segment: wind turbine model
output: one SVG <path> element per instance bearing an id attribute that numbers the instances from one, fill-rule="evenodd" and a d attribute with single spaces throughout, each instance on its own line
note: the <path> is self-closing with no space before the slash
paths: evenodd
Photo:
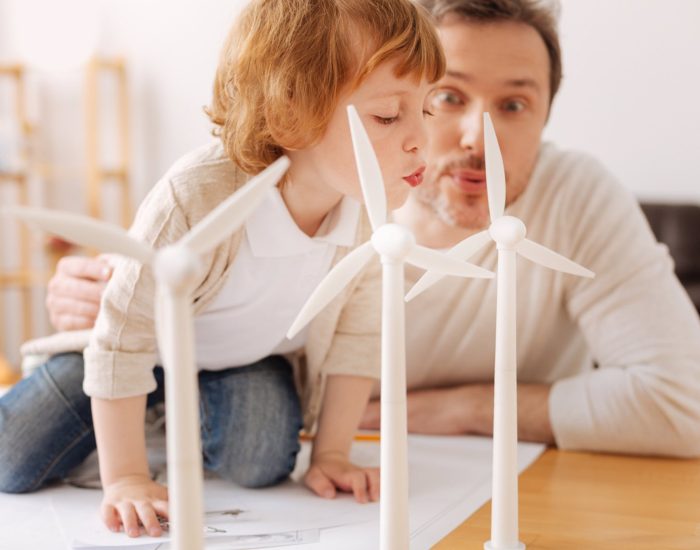
<path id="1" fill-rule="evenodd" d="M 488 278 L 494 276 L 491 272 L 464 262 L 448 258 L 443 254 L 416 244 L 412 234 L 407 228 L 387 222 L 387 208 L 385 191 L 380 168 L 372 146 L 355 108 L 351 104 L 348 108 L 349 123 L 361 187 L 373 232 L 371 239 L 351 252 L 331 270 L 307 301 L 286 335 L 291 339 L 344 288 L 349 281 L 370 261 L 375 253 L 380 255 L 383 268 L 382 303 L 381 408 L 380 549 L 385 550 L 405 550 L 409 548 L 407 436 L 406 411 L 404 291 L 404 263 L 408 262 L 424 269 L 433 269 L 445 274 Z"/>
<path id="2" fill-rule="evenodd" d="M 536 263 L 555 270 L 580 276 L 593 278 L 594 274 L 576 263 L 526 238 L 526 227 L 520 219 L 504 215 L 506 193 L 505 172 L 498 142 L 489 114 L 484 112 L 484 136 L 488 200 L 491 224 L 488 230 L 471 237 L 473 245 L 467 245 L 465 240 L 453 248 L 448 255 L 465 259 L 475 252 L 485 233 L 496 243 L 498 251 L 494 397 L 492 509 L 491 528 L 491 540 L 484 544 L 485 550 L 524 550 L 525 546 L 518 538 L 517 424 L 516 306 L 516 254 L 520 255 Z M 440 279 L 441 275 L 429 273 L 422 277 L 411 290 L 407 299 L 414 297 Z"/>
<path id="3" fill-rule="evenodd" d="M 198 387 L 190 293 L 191 285 L 202 271 L 200 257 L 228 238 L 258 206 L 269 188 L 273 187 L 289 167 L 288 158 L 283 156 L 219 205 L 175 244 L 155 250 L 129 236 L 124 229 L 89 218 L 50 210 L 16 207 L 5 209 L 5 213 L 14 216 L 71 241 L 106 252 L 116 253 L 133 258 L 143 264 L 152 266 L 156 282 L 157 301 L 155 309 L 158 341 L 166 375 L 167 458 L 169 467 L 170 533 L 174 550 L 197 550 L 203 548 L 202 458 L 198 406 Z"/>

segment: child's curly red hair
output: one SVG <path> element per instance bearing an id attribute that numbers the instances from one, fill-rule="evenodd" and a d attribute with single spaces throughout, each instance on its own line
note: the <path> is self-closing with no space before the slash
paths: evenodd
<path id="1" fill-rule="evenodd" d="M 435 83 L 445 72 L 445 59 L 438 37 L 427 12 L 409 0 L 253 0 L 243 12 L 230 32 L 223 49 L 214 84 L 213 102 L 207 111 L 230 158 L 244 171 L 251 174 L 259 172 L 282 154 L 282 149 L 301 149 L 311 145 L 322 136 L 341 93 L 354 88 L 379 64 L 390 59 L 397 60 L 397 76 L 411 75 Z"/>

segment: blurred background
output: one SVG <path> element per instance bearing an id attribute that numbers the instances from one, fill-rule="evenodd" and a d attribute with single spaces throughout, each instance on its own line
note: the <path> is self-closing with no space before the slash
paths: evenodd
<path id="1" fill-rule="evenodd" d="M 0 201 L 1 205 L 23 203 L 85 213 L 127 226 L 136 205 L 170 164 L 185 152 L 211 139 L 209 122 L 202 109 L 208 102 L 219 50 L 229 27 L 246 0 L 0 0 Z M 699 0 L 561 0 L 560 28 L 564 60 L 564 79 L 545 138 L 596 155 L 642 200 L 700 204 L 700 7 Z M 14 224 L 0 220 L 0 372 L 3 360 L 17 371 L 21 341 L 50 333 L 43 306 L 45 284 L 56 260 L 69 250 L 63 243 L 21 230 Z"/>

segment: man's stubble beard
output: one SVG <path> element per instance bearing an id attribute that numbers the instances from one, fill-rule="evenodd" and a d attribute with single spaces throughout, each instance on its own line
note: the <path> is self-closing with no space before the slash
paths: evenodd
<path id="1" fill-rule="evenodd" d="M 451 227 L 474 231 L 483 229 L 489 225 L 488 207 L 483 195 L 477 196 L 472 196 L 454 191 L 450 192 L 452 172 L 461 169 L 484 171 L 485 160 L 483 155 L 469 151 L 462 151 L 443 156 L 426 171 L 424 183 L 415 190 L 417 201 L 436 214 L 441 221 Z"/>
<path id="2" fill-rule="evenodd" d="M 451 201 L 447 192 L 442 192 L 441 185 L 449 185 L 449 182 L 441 183 L 442 177 L 451 177 L 438 170 L 435 174 L 428 174 L 426 181 L 414 191 L 415 196 L 419 203 L 437 215 L 442 222 L 451 227 L 474 231 L 483 229 L 489 225 L 488 210 L 484 211 L 484 199 L 480 196 L 459 195 Z"/>

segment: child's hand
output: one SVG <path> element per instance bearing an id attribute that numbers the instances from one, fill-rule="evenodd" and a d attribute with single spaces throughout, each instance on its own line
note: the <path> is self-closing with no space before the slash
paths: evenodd
<path id="1" fill-rule="evenodd" d="M 157 516 L 168 518 L 168 495 L 167 488 L 153 481 L 147 476 L 135 475 L 121 478 L 105 487 L 101 510 L 102 519 L 109 529 L 116 532 L 123 526 L 125 532 L 131 537 L 140 537 L 140 525 L 143 525 L 148 535 L 157 537 L 161 535 L 163 531 Z"/>
<path id="2" fill-rule="evenodd" d="M 314 457 L 304 479 L 305 484 L 314 492 L 324 498 L 335 498 L 337 488 L 344 492 L 352 492 L 356 500 L 361 503 L 378 500 L 380 488 L 379 468 L 362 468 L 351 463 L 341 452 L 327 452 Z"/>

